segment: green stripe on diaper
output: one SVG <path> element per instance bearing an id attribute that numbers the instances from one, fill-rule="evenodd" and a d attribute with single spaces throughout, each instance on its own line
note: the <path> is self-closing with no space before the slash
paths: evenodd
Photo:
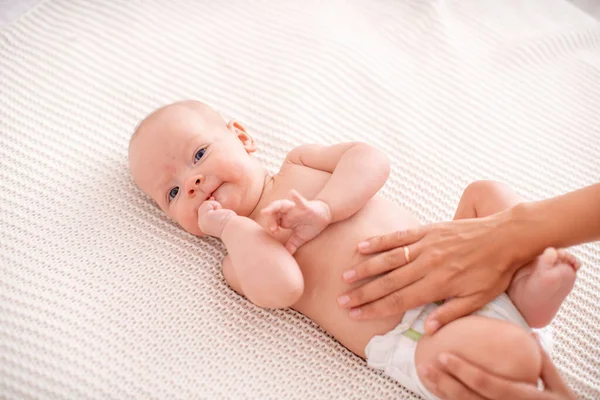
<path id="1" fill-rule="evenodd" d="M 415 330 L 411 328 L 408 329 L 408 330 L 402 333 L 402 334 L 410 339 L 415 341 L 419 341 L 422 336 L 422 334 Z"/>

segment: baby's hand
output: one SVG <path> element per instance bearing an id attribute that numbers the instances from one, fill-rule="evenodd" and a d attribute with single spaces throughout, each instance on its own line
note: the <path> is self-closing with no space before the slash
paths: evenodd
<path id="1" fill-rule="evenodd" d="M 290 193 L 292 200 L 283 199 L 275 201 L 261 211 L 262 215 L 266 216 L 266 227 L 271 233 L 275 233 L 279 228 L 290 229 L 294 232 L 288 240 L 285 247 L 293 255 L 299 247 L 315 237 L 329 225 L 331 221 L 331 212 L 328 205 L 324 202 L 319 200 L 308 201 L 293 189 Z"/>
<path id="2" fill-rule="evenodd" d="M 223 209 L 220 204 L 212 198 L 201 204 L 198 210 L 198 225 L 201 231 L 206 234 L 220 238 L 223 230 L 228 220 L 237 214 L 233 210 Z"/>

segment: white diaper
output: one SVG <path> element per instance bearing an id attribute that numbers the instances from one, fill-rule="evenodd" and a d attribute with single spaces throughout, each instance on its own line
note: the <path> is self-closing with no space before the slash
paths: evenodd
<path id="1" fill-rule="evenodd" d="M 387 375 L 396 380 L 403 386 L 426 399 L 438 399 L 425 388 L 418 377 L 414 360 L 417 344 L 424 331 L 424 319 L 439 305 L 435 304 L 428 305 L 413 309 L 407 312 L 398 326 L 387 334 L 373 337 L 367 345 L 365 350 L 367 358 L 367 362 L 370 367 L 384 371 Z M 522 316 L 507 295 L 503 293 L 490 303 L 474 314 L 507 321 L 514 323 L 528 331 L 532 331 Z M 551 338 L 543 331 L 540 337 L 544 347 L 548 352 L 551 344 Z"/>

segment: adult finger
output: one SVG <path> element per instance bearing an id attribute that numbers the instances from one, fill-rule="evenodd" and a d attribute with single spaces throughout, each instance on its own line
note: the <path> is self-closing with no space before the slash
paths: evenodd
<path id="1" fill-rule="evenodd" d="M 372 277 L 405 265 L 412 259 L 413 261 L 417 256 L 415 247 L 407 246 L 403 246 L 392 249 L 380 254 L 376 255 L 346 271 L 343 273 L 342 278 L 348 283 L 355 282 L 367 278 Z"/>
<path id="2" fill-rule="evenodd" d="M 427 231 L 426 228 L 416 228 L 407 230 L 393 232 L 388 234 L 371 237 L 358 244 L 358 249 L 361 254 L 369 254 L 389 250 L 398 247 L 411 244 L 421 239 Z"/>
<path id="3" fill-rule="evenodd" d="M 491 298 L 480 293 L 476 293 L 465 297 L 459 297 L 448 300 L 443 304 L 437 308 L 426 318 L 425 329 L 427 334 L 433 334 L 440 328 L 456 319 L 472 313 L 478 310 L 490 302 Z"/>
<path id="4" fill-rule="evenodd" d="M 433 302 L 438 300 L 437 296 L 444 296 L 445 292 L 437 292 L 429 290 L 432 283 L 423 279 L 398 291 L 394 292 L 387 296 L 363 305 L 350 309 L 350 317 L 361 320 L 385 318 L 386 317 L 399 314 L 416 307 Z M 433 285 L 438 287 L 441 285 Z"/>
<path id="5" fill-rule="evenodd" d="M 540 399 L 549 398 L 539 391 L 535 385 L 512 381 L 492 374 L 472 364 L 467 361 L 452 354 L 440 354 L 440 360 L 443 365 L 444 371 L 452 375 L 472 391 L 478 393 L 488 399 Z"/>
<path id="6" fill-rule="evenodd" d="M 430 391 L 436 396 L 443 400 L 463 399 L 468 400 L 484 400 L 485 398 L 473 391 L 447 372 L 432 365 L 428 365 L 423 367 L 419 367 L 421 381 L 426 387 Z"/>
<path id="7" fill-rule="evenodd" d="M 360 306 L 365 304 L 390 295 L 395 292 L 417 281 L 426 274 L 418 259 L 414 262 L 401 268 L 395 269 L 347 292 L 341 297 L 345 296 L 345 299 L 338 298 L 338 301 L 347 308 Z"/>
<path id="8" fill-rule="evenodd" d="M 546 390 L 563 394 L 570 399 L 575 399 L 576 397 L 562 378 L 558 370 L 552 361 L 549 356 L 543 349 L 540 344 L 540 349 L 542 356 L 542 364 L 541 379 L 543 380 Z"/>

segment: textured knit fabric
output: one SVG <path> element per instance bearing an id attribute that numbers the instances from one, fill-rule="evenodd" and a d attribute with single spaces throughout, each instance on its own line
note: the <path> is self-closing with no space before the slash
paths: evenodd
<path id="1" fill-rule="evenodd" d="M 219 268 L 225 249 L 218 240 L 192 237 L 167 219 L 133 184 L 127 169 L 127 142 L 138 121 L 159 105 L 186 98 L 200 99 L 246 126 L 259 144 L 258 158 L 274 173 L 289 150 L 298 144 L 362 140 L 383 149 L 392 159 L 392 175 L 381 193 L 414 213 L 424 223 L 450 219 L 464 187 L 475 179 L 496 179 L 510 184 L 527 200 L 537 200 L 572 190 L 600 180 L 600 22 L 565 0 L 492 0 L 216 1 L 46 0 L 0 32 L 0 398 L 114 399 L 271 398 L 301 399 L 318 398 L 364 399 L 411 398 L 415 395 L 373 370 L 303 316 L 290 310 L 261 310 L 234 293 L 225 283 Z M 580 398 L 600 399 L 600 244 L 575 247 L 572 252 L 584 262 L 575 287 L 554 321 L 555 361 Z"/>

